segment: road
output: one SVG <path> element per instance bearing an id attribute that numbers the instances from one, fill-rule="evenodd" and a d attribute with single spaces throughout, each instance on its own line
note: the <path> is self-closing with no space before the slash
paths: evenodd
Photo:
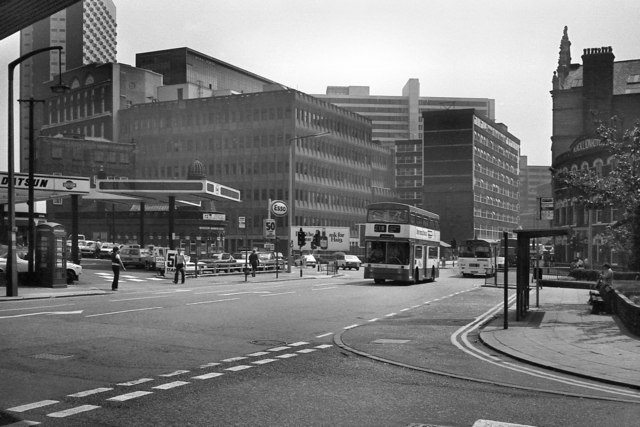
<path id="1" fill-rule="evenodd" d="M 637 418 L 638 404 L 618 401 L 600 389 L 585 391 L 582 387 L 527 373 L 507 370 L 472 356 L 455 344 L 454 333 L 501 302 L 502 290 L 480 286 L 483 280 L 457 278 L 447 269 L 438 281 L 410 286 L 376 285 L 362 279 L 362 271 L 348 271 L 338 277 L 326 276 L 306 268 L 303 279 L 284 275 L 277 281 L 273 272 L 244 280 L 244 276 L 208 277 L 189 280 L 185 285 L 175 285 L 146 271 L 130 270 L 123 274 L 119 292 L 98 296 L 16 302 L 0 305 L 0 346 L 2 353 L 0 400 L 0 425 L 25 420 L 63 426 L 228 425 L 345 425 L 349 426 L 468 425 L 483 419 L 530 425 L 626 425 Z M 390 338 L 412 338 L 398 333 L 397 323 L 420 324 L 430 340 L 424 352 L 434 372 L 456 374 L 446 375 L 417 371 L 364 358 L 335 345 L 341 340 L 349 343 L 349 334 L 388 329 L 396 332 Z M 110 280 L 106 264 L 83 259 L 83 280 L 109 287 Z"/>

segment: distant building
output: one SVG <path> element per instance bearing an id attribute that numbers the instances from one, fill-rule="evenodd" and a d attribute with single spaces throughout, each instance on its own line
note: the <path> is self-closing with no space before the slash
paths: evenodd
<path id="1" fill-rule="evenodd" d="M 413 201 L 418 206 L 440 215 L 441 239 L 446 242 L 454 240 L 458 243 L 471 238 L 501 239 L 505 231 L 510 233 L 519 226 L 518 164 L 520 153 L 520 140 L 508 132 L 506 126 L 488 119 L 471 109 L 426 112 L 422 113 L 424 129 L 423 146 L 411 141 L 398 143 L 396 164 L 399 195 L 405 194 L 409 186 L 414 186 L 412 190 L 420 198 Z"/>
<path id="2" fill-rule="evenodd" d="M 63 46 L 61 70 L 71 70 L 88 64 L 115 62 L 117 53 L 116 8 L 112 0 L 84 0 L 76 3 L 20 31 L 20 54 L 24 55 L 34 50 L 50 46 Z M 46 83 L 56 79 L 59 71 L 58 52 L 53 51 L 48 54 L 43 53 L 23 61 L 20 66 L 20 99 L 35 98 L 45 100 L 52 96 Z M 25 103 L 20 110 L 20 148 L 21 170 L 26 171 L 28 166 L 29 108 Z M 42 124 L 41 114 L 34 114 L 34 129 L 38 130 Z M 35 111 L 41 111 L 38 106 Z"/>
<path id="3" fill-rule="evenodd" d="M 616 126 L 620 129 L 631 129 L 640 116 L 640 59 L 616 62 L 611 46 L 583 49 L 582 64 L 572 63 L 568 30 L 565 26 L 560 45 L 558 66 L 553 76 L 552 98 L 553 104 L 552 165 L 554 173 L 553 191 L 554 205 L 554 226 L 572 228 L 576 234 L 570 238 L 556 239 L 555 257 L 557 261 L 569 262 L 578 256 L 586 257 L 595 265 L 600 265 L 605 261 L 617 263 L 622 255 L 611 251 L 602 238 L 605 228 L 620 218 L 621 213 L 616 207 L 594 210 L 588 210 L 567 190 L 559 186 L 555 178 L 559 174 L 572 170 L 592 168 L 605 176 L 611 169 L 612 155 L 596 135 L 596 128 L 600 122 L 608 125 L 612 116 L 617 118 Z"/>
<path id="4" fill-rule="evenodd" d="M 406 140 L 421 139 L 423 130 L 421 121 L 423 112 L 431 111 L 465 109 L 473 108 L 480 115 L 495 120 L 495 100 L 486 98 L 428 97 L 420 96 L 420 84 L 418 79 L 409 79 L 402 91 L 402 95 L 394 96 L 371 95 L 369 86 L 327 86 L 326 94 L 312 95 L 325 101 L 357 113 L 370 119 L 372 123 L 372 139 L 381 142 L 387 146 L 393 147 L 396 140 Z"/>
<path id="5" fill-rule="evenodd" d="M 552 198 L 551 183 L 551 172 L 549 166 L 541 166 L 529 165 L 527 156 L 520 156 L 519 181 L 520 203 L 520 226 L 524 229 L 546 229 L 552 227 L 552 222 L 540 217 L 540 198 Z"/>
<path id="6" fill-rule="evenodd" d="M 268 216 L 268 199 L 289 201 L 289 145 L 294 144 L 294 188 L 295 220 L 290 225 L 285 217 L 276 218 L 278 236 L 286 236 L 289 226 L 349 227 L 355 237 L 358 223 L 365 222 L 367 203 L 393 199 L 393 166 L 391 151 L 371 141 L 371 124 L 368 119 L 300 92 L 275 85 L 265 92 L 261 92 L 134 105 L 120 112 L 120 139 L 137 141 L 137 179 L 183 179 L 187 173 L 186 169 L 194 157 L 201 162 L 208 179 L 241 190 L 242 203 L 216 202 L 212 210 L 225 213 L 229 225 L 223 233 L 226 250 L 233 251 L 247 245 L 263 245 L 263 220 Z M 207 235 L 207 230 L 182 230 L 182 236 Z M 288 253 L 288 241 L 280 240 L 279 251 Z M 292 139 L 323 132 L 330 134 L 315 138 Z M 239 217 L 245 217 L 246 229 L 239 228 Z"/>

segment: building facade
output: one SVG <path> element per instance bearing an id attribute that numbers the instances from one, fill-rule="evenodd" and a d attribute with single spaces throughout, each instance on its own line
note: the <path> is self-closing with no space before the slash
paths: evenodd
<path id="1" fill-rule="evenodd" d="M 357 231 L 357 224 L 364 222 L 368 202 L 393 199 L 393 164 L 391 150 L 371 141 L 371 122 L 365 118 L 300 92 L 275 85 L 271 89 L 261 92 L 162 102 L 135 105 L 120 112 L 120 140 L 136 140 L 137 158 L 136 179 L 184 179 L 188 166 L 194 158 L 203 164 L 208 179 L 241 190 L 242 203 L 216 202 L 210 209 L 226 214 L 228 225 L 224 233 L 225 249 L 232 251 L 244 246 L 254 246 L 264 244 L 263 221 L 268 215 L 269 200 L 288 200 L 290 169 L 294 176 L 294 224 L 289 224 L 286 217 L 276 218 L 280 252 L 287 253 L 288 226 L 349 227 L 354 236 Z M 289 144 L 293 144 L 293 165 L 289 165 Z M 315 138 L 304 139 L 304 135 L 328 134 Z M 191 236 L 199 230 L 182 230 Z M 240 227 L 240 217 L 245 219 L 245 228 Z"/>
<path id="2" fill-rule="evenodd" d="M 608 124 L 615 115 L 618 129 L 630 129 L 640 117 L 640 60 L 616 61 L 611 47 L 588 48 L 583 50 L 582 64 L 572 63 L 568 30 L 565 26 L 560 45 L 558 67 L 554 72 L 552 84 L 553 118 L 552 153 L 554 213 L 554 226 L 571 228 L 575 232 L 571 237 L 556 239 L 555 257 L 557 261 L 569 262 L 576 257 L 588 258 L 594 266 L 607 262 L 618 263 L 621 255 L 614 252 L 604 242 L 603 235 L 607 227 L 620 218 L 620 212 L 614 207 L 598 210 L 588 210 L 568 191 L 557 183 L 555 178 L 560 174 L 579 169 L 592 169 L 605 176 L 611 169 L 612 155 L 602 143 L 596 133 L 598 123 Z"/>
<path id="3" fill-rule="evenodd" d="M 422 113 L 428 111 L 465 109 L 472 108 L 479 114 L 493 120 L 495 119 L 495 100 L 486 98 L 427 97 L 420 96 L 420 84 L 418 79 L 409 79 L 405 85 L 400 96 L 385 96 L 371 95 L 369 87 L 365 86 L 329 86 L 324 94 L 314 96 L 345 109 L 359 114 L 370 119 L 372 123 L 372 139 L 392 148 L 397 140 L 408 140 L 421 139 L 423 135 L 422 122 Z"/>
<path id="4" fill-rule="evenodd" d="M 520 156 L 519 176 L 520 210 L 520 226 L 524 229 L 542 229 L 551 228 L 553 219 L 547 219 L 541 215 L 540 206 L 540 202 L 542 198 L 552 198 L 551 183 L 551 172 L 549 166 L 529 165 L 527 156 Z"/>
<path id="5" fill-rule="evenodd" d="M 519 226 L 519 194 L 518 181 L 520 149 L 520 141 L 510 133 L 505 125 L 494 122 L 470 109 L 423 112 L 424 138 L 423 136 L 421 207 L 440 215 L 441 239 L 446 242 L 455 241 L 459 243 L 467 239 L 478 238 L 497 240 L 502 238 L 505 231 L 510 233 Z M 402 157 L 418 157 L 420 153 L 407 148 L 401 150 L 399 145 L 396 163 L 408 164 Z M 419 148 L 418 144 L 413 144 L 415 149 Z"/>
<path id="6" fill-rule="evenodd" d="M 84 0 L 76 3 L 20 31 L 20 52 L 22 56 L 34 50 L 50 46 L 63 46 L 62 61 L 60 65 L 58 51 L 33 56 L 20 64 L 20 99 L 27 99 L 31 98 L 43 100 L 48 98 L 52 95 L 45 83 L 55 79 L 60 70 L 70 70 L 92 63 L 116 62 L 117 46 L 116 8 L 112 0 Z M 28 105 L 23 105 L 20 110 L 20 158 L 21 170 L 26 171 L 28 166 L 29 110 Z M 39 129 L 43 123 L 40 114 L 34 114 L 34 129 Z"/>

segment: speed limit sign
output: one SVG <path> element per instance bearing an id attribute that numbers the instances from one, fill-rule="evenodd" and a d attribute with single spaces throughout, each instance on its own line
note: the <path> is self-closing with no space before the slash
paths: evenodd
<path id="1" fill-rule="evenodd" d="M 264 226 L 264 238 L 267 239 L 272 239 L 276 238 L 276 223 L 275 219 L 265 219 L 263 220 Z"/>

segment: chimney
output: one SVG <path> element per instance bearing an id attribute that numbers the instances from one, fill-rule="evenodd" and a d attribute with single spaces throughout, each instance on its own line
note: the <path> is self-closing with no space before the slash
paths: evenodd
<path id="1" fill-rule="evenodd" d="M 601 120 L 608 120 L 612 114 L 613 84 L 613 75 L 614 55 L 611 46 L 607 47 L 593 48 L 584 49 L 582 58 L 583 62 L 583 110 L 585 127 L 587 131 L 591 131 L 595 130 L 594 121 Z"/>

